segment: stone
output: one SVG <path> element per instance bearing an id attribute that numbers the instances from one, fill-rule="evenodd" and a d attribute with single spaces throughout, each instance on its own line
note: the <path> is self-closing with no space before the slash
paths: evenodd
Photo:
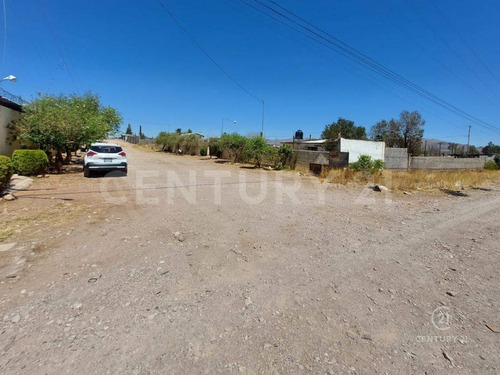
<path id="1" fill-rule="evenodd" d="M 8 201 L 12 201 L 17 199 L 18 198 L 14 195 L 10 193 L 5 194 L 2 198 L 4 199 L 2 200 Z"/>
<path id="2" fill-rule="evenodd" d="M 181 233 L 177 231 L 177 232 L 174 233 L 174 237 L 180 242 L 184 242 L 186 240 L 185 236 Z"/>
<path id="3" fill-rule="evenodd" d="M 17 243 L 15 242 L 11 243 L 0 244 L 0 252 L 3 252 L 11 250 Z"/>
<path id="4" fill-rule="evenodd" d="M 375 185 L 373 188 L 374 191 L 380 192 L 385 191 L 383 192 L 389 191 L 389 188 L 385 187 L 387 186 L 379 185 Z"/>
<path id="5" fill-rule="evenodd" d="M 248 296 L 245 300 L 245 305 L 248 306 L 252 304 L 253 304 L 253 302 L 251 298 L 249 297 Z"/>
<path id="6" fill-rule="evenodd" d="M 19 314 L 18 314 L 14 316 L 13 316 L 11 320 L 12 323 L 17 323 L 19 322 L 21 318 Z"/>

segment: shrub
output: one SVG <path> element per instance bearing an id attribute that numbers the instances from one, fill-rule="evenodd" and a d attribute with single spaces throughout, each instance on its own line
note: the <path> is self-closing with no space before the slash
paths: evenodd
<path id="1" fill-rule="evenodd" d="M 2 191 L 8 184 L 13 173 L 14 169 L 10 158 L 6 156 L 2 155 L 0 155 L 0 191 Z"/>
<path id="2" fill-rule="evenodd" d="M 221 136 L 219 144 L 221 153 L 228 152 L 233 160 L 233 162 L 244 161 L 242 154 L 246 144 L 249 140 L 245 137 L 236 133 L 230 134 L 224 134 Z"/>
<path id="3" fill-rule="evenodd" d="M 294 154 L 294 150 L 293 149 L 290 145 L 286 144 L 285 145 L 281 145 L 278 150 L 280 161 L 282 165 L 282 167 L 287 166 L 291 161 Z"/>
<path id="4" fill-rule="evenodd" d="M 200 156 L 207 156 L 207 145 L 203 145 L 200 149 Z"/>
<path id="5" fill-rule="evenodd" d="M 186 135 L 182 135 L 180 138 L 180 148 L 183 154 L 192 155 L 196 155 L 199 153 L 200 145 L 200 139 L 194 134 L 188 134 Z"/>
<path id="6" fill-rule="evenodd" d="M 283 169 L 283 164 L 281 162 L 277 162 L 279 163 L 276 163 L 275 168 L 275 170 L 279 170 L 278 171 Z"/>
<path id="7" fill-rule="evenodd" d="M 497 169 L 500 169 L 500 155 L 496 155 L 494 158 L 494 160 L 497 166 Z"/>
<path id="8" fill-rule="evenodd" d="M 380 159 L 378 159 L 374 161 L 373 166 L 373 171 L 376 172 L 381 170 L 385 168 L 385 162 Z"/>
<path id="9" fill-rule="evenodd" d="M 214 137 L 212 137 L 208 139 L 208 145 L 210 153 L 210 157 L 214 156 L 218 158 L 221 158 L 222 156 L 222 152 L 219 139 Z"/>
<path id="10" fill-rule="evenodd" d="M 488 161 L 484 164 L 484 169 L 489 170 L 497 170 L 498 168 L 498 166 L 496 162 L 492 160 Z"/>
<path id="11" fill-rule="evenodd" d="M 15 150 L 12 156 L 12 162 L 15 172 L 21 175 L 34 175 L 44 173 L 49 164 L 49 161 L 47 155 L 44 151 L 40 150 Z"/>
<path id="12" fill-rule="evenodd" d="M 260 169 L 263 156 L 269 152 L 270 147 L 266 142 L 264 138 L 260 137 L 256 137 L 247 141 L 244 147 L 243 156 L 248 160 L 253 161 L 258 168 Z"/>
<path id="13" fill-rule="evenodd" d="M 382 160 L 372 160 L 371 156 L 367 155 L 361 155 L 358 159 L 358 161 L 349 164 L 349 169 L 356 171 L 360 171 L 372 173 L 372 174 L 384 168 L 385 164 Z"/>

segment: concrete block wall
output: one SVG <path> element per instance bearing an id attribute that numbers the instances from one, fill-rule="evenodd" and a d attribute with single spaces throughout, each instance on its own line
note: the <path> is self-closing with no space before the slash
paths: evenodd
<path id="1" fill-rule="evenodd" d="M 455 169 L 459 170 L 470 169 L 483 169 L 486 158 L 464 158 L 442 157 L 428 157 L 423 156 L 419 157 L 410 157 L 410 168 L 413 169 L 444 170 L 451 170 Z"/>
<path id="2" fill-rule="evenodd" d="M 292 164 L 295 168 L 299 167 L 309 169 L 310 163 L 314 163 L 314 162 L 321 153 L 329 160 L 329 152 L 323 151 L 314 151 L 300 150 L 296 150 L 293 159 Z"/>
<path id="3" fill-rule="evenodd" d="M 406 148 L 386 148 L 384 157 L 385 167 L 387 169 L 402 169 L 406 170 L 408 167 L 408 153 Z"/>

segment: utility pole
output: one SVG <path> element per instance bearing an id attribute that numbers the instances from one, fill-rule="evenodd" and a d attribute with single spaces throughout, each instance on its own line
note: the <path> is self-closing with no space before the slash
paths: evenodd
<path id="1" fill-rule="evenodd" d="M 439 156 L 441 156 L 441 148 L 442 142 L 439 142 Z"/>
<path id="2" fill-rule="evenodd" d="M 471 125 L 469 125 L 468 136 L 467 151 L 467 155 L 469 155 L 470 145 L 470 139 Z"/>

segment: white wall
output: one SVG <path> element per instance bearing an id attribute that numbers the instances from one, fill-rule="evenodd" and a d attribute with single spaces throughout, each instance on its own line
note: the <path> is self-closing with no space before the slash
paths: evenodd
<path id="1" fill-rule="evenodd" d="M 9 131 L 6 126 L 13 120 L 17 119 L 20 115 L 20 112 L 14 110 L 0 105 L 0 155 L 6 155 L 10 157 L 15 149 L 20 147 L 18 143 L 10 145 L 8 139 L 9 135 Z"/>
<path id="2" fill-rule="evenodd" d="M 349 152 L 349 163 L 356 162 L 361 155 L 369 155 L 374 161 L 379 159 L 383 161 L 385 157 L 385 143 L 383 142 L 368 141 L 358 140 L 345 139 L 341 138 L 340 143 L 340 152 Z"/>

